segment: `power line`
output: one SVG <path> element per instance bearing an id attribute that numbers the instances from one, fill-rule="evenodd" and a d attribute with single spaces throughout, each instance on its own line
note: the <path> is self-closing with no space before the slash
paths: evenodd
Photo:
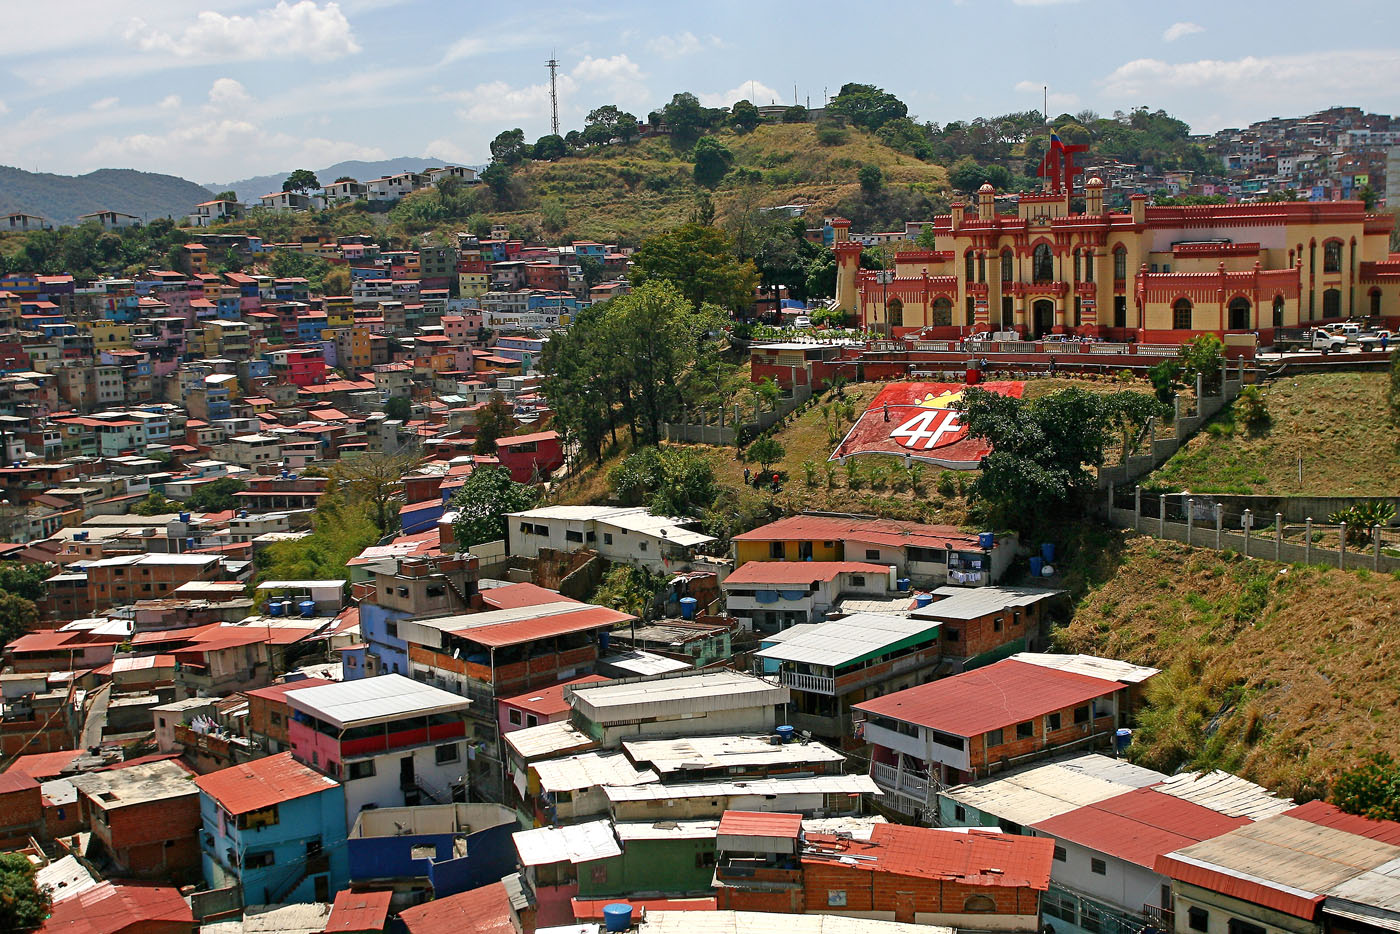
<path id="1" fill-rule="evenodd" d="M 557 58 L 553 57 L 546 63 L 550 73 L 550 92 L 552 112 L 552 131 L 555 136 L 560 135 L 560 130 L 556 76 L 558 64 Z"/>

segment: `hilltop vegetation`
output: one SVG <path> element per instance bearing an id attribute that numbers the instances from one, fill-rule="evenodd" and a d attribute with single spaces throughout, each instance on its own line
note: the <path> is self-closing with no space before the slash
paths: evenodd
<path id="1" fill-rule="evenodd" d="M 0 165 L 0 214 L 19 212 L 41 215 L 53 224 L 75 224 L 79 215 L 103 209 L 115 210 L 147 219 L 166 217 L 182 218 L 190 212 L 194 205 L 213 196 L 210 191 L 192 182 L 174 176 L 123 169 L 102 169 L 80 176 L 66 176 L 47 173 L 35 173 Z"/>

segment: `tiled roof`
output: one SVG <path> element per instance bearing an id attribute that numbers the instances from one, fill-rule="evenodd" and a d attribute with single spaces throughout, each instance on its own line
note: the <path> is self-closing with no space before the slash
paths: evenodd
<path id="1" fill-rule="evenodd" d="M 389 891 L 354 891 L 347 889 L 336 894 L 329 919 L 324 929 L 325 934 L 357 934 L 361 932 L 376 932 L 384 930 L 393 893 Z"/>
<path id="2" fill-rule="evenodd" d="M 338 787 L 338 783 L 293 759 L 291 752 L 285 752 L 197 777 L 196 784 L 233 816 L 259 810 Z"/>
<path id="3" fill-rule="evenodd" d="M 435 900 L 402 911 L 398 917 L 410 934 L 460 934 L 466 930 L 476 934 L 515 934 L 514 914 L 508 894 L 502 882 L 495 883 L 445 898 Z"/>

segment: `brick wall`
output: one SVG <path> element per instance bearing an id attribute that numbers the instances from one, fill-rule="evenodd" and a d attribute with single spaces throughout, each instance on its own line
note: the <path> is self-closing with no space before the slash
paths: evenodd
<path id="1" fill-rule="evenodd" d="M 101 838 L 124 868 L 138 878 L 167 878 L 178 881 L 199 877 L 200 871 L 200 849 L 197 835 L 201 826 L 199 794 L 195 793 L 117 808 L 106 812 L 107 822 L 92 820 L 93 833 Z M 94 809 L 89 802 L 87 813 L 92 816 Z"/>
<path id="2" fill-rule="evenodd" d="M 44 819 L 39 785 L 36 781 L 30 786 L 0 793 L 0 847 L 15 847 L 24 845 L 30 835 L 40 835 L 43 829 Z"/>
<path id="3" fill-rule="evenodd" d="M 967 621 L 944 623 L 941 634 L 944 655 L 954 658 L 971 658 L 994 650 L 1014 641 L 1037 633 L 1039 616 L 1036 605 L 1016 609 L 1008 608 Z M 955 631 L 958 636 L 957 640 L 950 637 Z"/>
<path id="4" fill-rule="evenodd" d="M 1016 724 L 1009 724 L 1003 731 L 1003 742 L 999 745 L 987 747 L 987 734 L 971 737 L 969 753 L 971 767 L 981 776 L 986 776 L 988 765 L 997 765 L 1004 759 L 1013 759 L 1080 740 L 1111 729 L 1115 724 L 1111 714 L 1079 724 L 1074 723 L 1074 706 L 1059 710 L 1061 725 L 1058 730 L 1047 730 L 1047 717 L 1032 718 L 1032 736 L 1025 738 L 1016 738 Z M 1092 709 L 1092 700 L 1088 705 Z"/>
<path id="5" fill-rule="evenodd" d="M 1027 887 L 973 886 L 953 881 L 937 880 L 846 867 L 839 865 L 804 861 L 804 911 L 809 912 L 891 912 L 907 909 L 911 895 L 913 911 L 917 913 L 963 913 L 968 898 L 979 895 L 991 898 L 996 904 L 996 914 L 1015 915 L 1034 914 L 1038 909 L 1038 892 Z M 829 894 L 834 891 L 845 892 L 845 906 L 831 905 Z"/>

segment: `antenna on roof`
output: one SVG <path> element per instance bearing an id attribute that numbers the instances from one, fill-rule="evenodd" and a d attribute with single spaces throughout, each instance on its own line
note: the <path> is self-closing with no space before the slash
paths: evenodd
<path id="1" fill-rule="evenodd" d="M 553 51 L 551 59 L 546 63 L 550 73 L 550 93 L 552 113 L 552 131 L 555 136 L 560 136 L 560 128 L 558 110 L 558 102 L 556 77 L 558 62 Z"/>

